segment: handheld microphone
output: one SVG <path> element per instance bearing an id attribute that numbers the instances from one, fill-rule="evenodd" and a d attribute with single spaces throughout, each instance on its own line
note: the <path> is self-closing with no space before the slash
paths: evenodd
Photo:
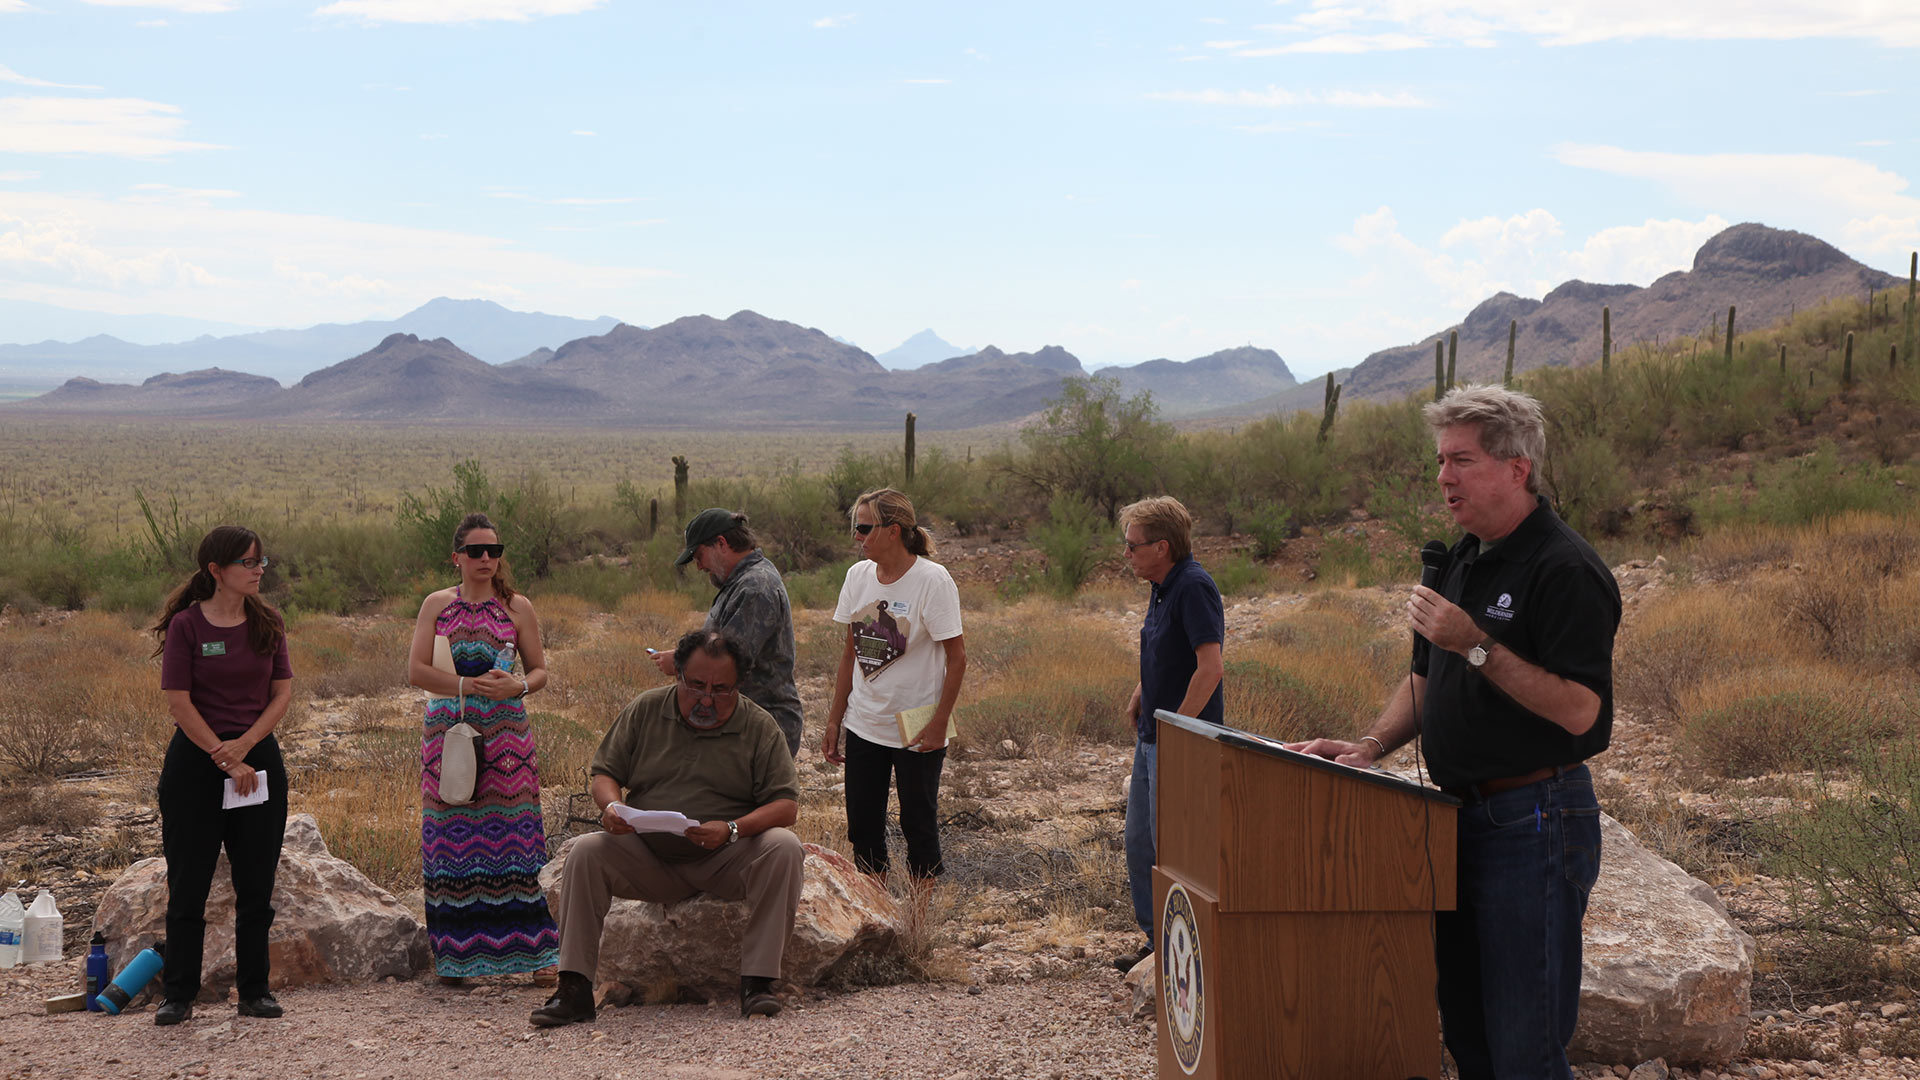
<path id="1" fill-rule="evenodd" d="M 1419 555 L 1423 566 L 1419 585 L 1437 591 L 1441 585 L 1441 578 L 1449 560 L 1449 548 L 1442 540 L 1430 540 L 1423 547 Z"/>

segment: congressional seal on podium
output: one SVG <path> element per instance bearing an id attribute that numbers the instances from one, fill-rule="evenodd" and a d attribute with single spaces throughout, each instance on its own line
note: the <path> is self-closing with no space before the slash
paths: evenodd
<path id="1" fill-rule="evenodd" d="M 1176 1060 L 1185 1074 L 1192 1075 L 1197 1069 L 1202 1051 L 1204 1030 L 1204 966 L 1200 938 L 1191 899 L 1182 885 L 1174 883 L 1168 887 L 1161 917 L 1160 982 L 1165 1020 Z"/>

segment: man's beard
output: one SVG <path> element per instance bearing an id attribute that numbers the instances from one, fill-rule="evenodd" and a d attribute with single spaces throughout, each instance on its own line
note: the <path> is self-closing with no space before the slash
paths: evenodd
<path id="1" fill-rule="evenodd" d="M 717 704 L 708 704 L 695 699 L 694 703 L 683 712 L 683 722 L 692 729 L 699 731 L 707 731 L 715 729 L 725 723 L 728 718 L 720 715 Z"/>

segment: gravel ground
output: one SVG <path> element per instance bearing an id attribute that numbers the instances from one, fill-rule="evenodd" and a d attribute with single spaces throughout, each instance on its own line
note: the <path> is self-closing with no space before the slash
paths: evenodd
<path id="1" fill-rule="evenodd" d="M 43 1015 L 44 999 L 73 990 L 73 970 L 43 967 L 9 971 L 0 983 L 0 1077 L 234 1078 L 272 1076 L 376 1080 L 448 1075 L 472 1078 L 564 1076 L 580 1080 L 888 1077 L 984 1080 L 991 1078 L 1143 1078 L 1153 1075 L 1153 1028 L 1128 1019 L 1113 997 L 1120 981 L 1050 980 L 970 988 L 950 985 L 886 987 L 794 1000 L 778 1018 L 742 1020 L 733 1005 L 643 1006 L 603 1009 L 596 1023 L 547 1030 L 531 1028 L 526 1016 L 548 993 L 524 982 L 454 990 L 423 980 L 359 987 L 312 988 L 278 993 L 288 1015 L 279 1020 L 237 1019 L 230 1004 L 198 1005 L 193 1020 L 173 1028 L 155 1028 L 150 1005 L 117 1017 L 84 1013 Z"/>

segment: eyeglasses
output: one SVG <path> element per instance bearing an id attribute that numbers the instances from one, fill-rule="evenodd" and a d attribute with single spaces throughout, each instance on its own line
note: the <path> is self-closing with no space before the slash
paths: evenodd
<path id="1" fill-rule="evenodd" d="M 469 558 L 487 558 L 498 559 L 502 557 L 506 546 L 500 543 L 485 544 L 477 543 L 464 545 L 455 549 L 455 553 L 463 553 Z"/>
<path id="2" fill-rule="evenodd" d="M 737 687 L 726 684 L 711 685 L 707 684 L 697 684 L 682 678 L 680 684 L 697 698 L 722 698 L 732 695 L 737 691 Z"/>
<path id="3" fill-rule="evenodd" d="M 1122 543 L 1128 553 L 1131 553 L 1140 547 L 1160 542 L 1159 540 L 1148 540 L 1136 542 L 1122 538 Z"/>
<path id="4" fill-rule="evenodd" d="M 854 531 L 861 536 L 869 535 L 874 529 L 885 526 L 891 523 L 858 523 L 853 526 Z"/>
<path id="5" fill-rule="evenodd" d="M 267 568 L 270 564 L 269 558 L 264 556 L 248 557 L 232 561 L 228 565 L 238 565 L 249 570 Z"/>

